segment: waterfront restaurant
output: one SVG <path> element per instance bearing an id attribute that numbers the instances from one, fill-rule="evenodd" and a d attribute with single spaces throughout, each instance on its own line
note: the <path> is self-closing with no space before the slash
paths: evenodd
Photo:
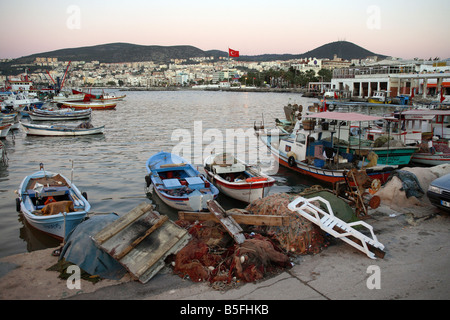
<path id="1" fill-rule="evenodd" d="M 415 63 L 408 64 L 388 65 L 379 65 L 354 67 L 335 69 L 333 72 L 333 77 L 331 81 L 331 87 L 335 90 L 351 92 L 351 97 L 366 98 L 373 96 L 376 91 L 387 91 L 389 97 L 394 97 L 401 95 L 415 96 L 420 95 L 424 98 L 436 97 L 436 95 L 440 93 L 441 87 L 444 91 L 444 95 L 450 95 L 450 65 L 448 62 L 438 63 L 423 65 Z"/>

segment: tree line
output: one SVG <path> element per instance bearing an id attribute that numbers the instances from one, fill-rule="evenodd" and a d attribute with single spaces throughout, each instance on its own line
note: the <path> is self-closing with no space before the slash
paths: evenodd
<path id="1" fill-rule="evenodd" d="M 330 82 L 332 78 L 332 70 L 326 69 L 321 69 L 316 76 L 315 71 L 311 70 L 304 72 L 297 70 L 291 67 L 287 70 L 275 70 L 271 69 L 267 71 L 260 72 L 256 71 L 248 71 L 246 75 L 242 76 L 240 79 L 241 84 L 244 84 L 248 86 L 252 86 L 261 87 L 266 86 L 283 88 L 306 87 L 309 82 L 317 82 L 321 81 L 326 82 Z"/>

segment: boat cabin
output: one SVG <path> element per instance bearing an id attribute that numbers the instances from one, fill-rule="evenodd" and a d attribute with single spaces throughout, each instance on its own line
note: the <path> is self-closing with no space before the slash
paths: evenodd
<path id="1" fill-rule="evenodd" d="M 328 162 L 333 162 L 338 161 L 342 164 L 348 162 L 348 158 L 343 158 L 342 156 L 337 160 L 335 159 L 336 153 L 333 142 L 336 131 L 326 129 L 323 127 L 322 127 L 311 130 L 304 130 L 306 129 L 297 130 L 296 133 L 285 139 L 280 140 L 279 149 L 280 153 L 285 155 L 288 160 L 289 165 L 293 165 L 293 161 L 296 160 L 319 167 L 323 167 Z"/>
<path id="2" fill-rule="evenodd" d="M 404 135 L 405 143 L 409 144 L 413 143 L 420 142 L 424 133 L 428 133 L 428 135 L 437 136 L 438 138 L 447 140 L 450 139 L 450 122 L 449 124 L 450 116 L 450 110 L 437 110 L 427 109 L 425 110 L 408 110 L 397 115 L 401 124 Z"/>

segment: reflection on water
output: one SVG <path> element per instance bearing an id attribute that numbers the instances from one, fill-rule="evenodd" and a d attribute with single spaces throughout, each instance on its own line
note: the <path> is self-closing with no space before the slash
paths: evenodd
<path id="1" fill-rule="evenodd" d="M 77 137 L 28 137 L 19 129 L 4 139 L 9 160 L 9 166 L 0 168 L 0 257 L 44 248 L 58 246 L 58 242 L 27 225 L 16 210 L 15 191 L 25 176 L 39 170 L 39 163 L 44 163 L 46 170 L 60 173 L 69 178 L 73 175 L 73 181 L 80 191 L 87 193 L 92 207 L 91 213 L 106 213 L 115 212 L 120 215 L 124 215 L 142 202 L 153 202 L 161 214 L 166 214 L 173 220 L 177 220 L 177 213 L 166 205 L 159 199 L 151 199 L 146 196 L 145 179 L 146 172 L 145 163 L 150 156 L 160 151 L 171 151 L 180 143 L 179 139 L 173 139 L 173 133 L 180 129 L 191 134 L 192 139 L 189 144 L 193 155 L 197 147 L 194 140 L 195 123 L 201 121 L 200 135 L 206 132 L 218 132 L 225 138 L 227 129 L 246 131 L 264 118 L 266 126 L 273 126 L 275 118 L 285 119 L 283 106 L 289 103 L 297 103 L 308 107 L 315 99 L 301 98 L 299 94 L 277 93 L 201 92 L 185 91 L 163 91 L 159 92 L 128 92 L 125 101 L 119 102 L 115 110 L 93 112 L 92 123 L 96 126 L 105 125 L 104 135 Z M 271 193 L 301 191 L 304 186 L 312 184 L 309 179 L 281 167 L 274 176 L 278 183 L 271 189 Z M 225 209 L 236 207 L 244 208 L 245 204 L 220 195 L 218 200 Z M 207 137 L 203 137 L 200 155 L 213 142 Z M 201 160 L 196 163 L 201 171 Z M 248 142 L 244 149 L 248 151 Z"/>

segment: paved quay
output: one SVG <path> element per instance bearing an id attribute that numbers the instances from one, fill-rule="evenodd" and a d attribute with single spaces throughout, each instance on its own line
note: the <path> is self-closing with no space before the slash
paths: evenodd
<path id="1" fill-rule="evenodd" d="M 318 254 L 299 256 L 293 261 L 293 267 L 279 274 L 254 283 L 241 284 L 236 287 L 225 290 L 217 290 L 205 283 L 195 283 L 172 274 L 169 268 L 164 269 L 146 284 L 133 281 L 127 276 L 119 281 L 103 280 L 96 284 L 81 280 L 80 289 L 69 289 L 65 280 L 58 279 L 58 273 L 45 270 L 56 262 L 57 258 L 51 256 L 52 249 L 48 249 L 4 258 L 0 259 L 0 299 L 32 299 L 55 300 L 63 299 L 80 300 L 168 300 L 200 303 L 207 300 L 227 301 L 292 300 L 448 300 L 450 296 L 450 275 L 448 268 L 450 253 L 450 221 L 449 214 L 441 212 L 434 208 L 420 209 L 416 213 L 400 214 L 382 206 L 365 221 L 372 225 L 379 241 L 384 244 L 386 254 L 384 259 L 372 260 L 359 251 L 339 240 Z"/>

